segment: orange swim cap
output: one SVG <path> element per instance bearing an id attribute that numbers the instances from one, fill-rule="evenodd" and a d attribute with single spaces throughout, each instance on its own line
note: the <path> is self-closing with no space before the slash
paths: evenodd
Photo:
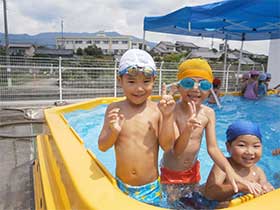
<path id="1" fill-rule="evenodd" d="M 213 77 L 212 70 L 210 66 L 206 60 L 198 58 L 193 58 L 195 59 L 190 59 L 185 61 L 179 65 L 178 69 L 177 78 L 179 80 L 181 80 L 188 77 L 200 77 L 207 80 L 211 83 L 213 82 Z"/>

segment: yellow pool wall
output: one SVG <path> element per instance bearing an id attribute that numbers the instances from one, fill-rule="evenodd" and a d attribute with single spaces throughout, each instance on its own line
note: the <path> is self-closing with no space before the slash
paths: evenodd
<path id="1" fill-rule="evenodd" d="M 108 104 L 116 101 L 123 100 L 123 98 L 98 98 L 88 101 L 66 106 L 50 108 L 45 110 L 45 117 L 49 131 L 37 137 L 37 157 L 34 163 L 33 170 L 34 183 L 35 205 L 35 209 L 60 210 L 76 209 L 79 210 L 121 210 L 127 209 L 136 210 L 141 209 L 154 210 L 163 208 L 153 206 L 140 202 L 128 197 L 118 189 L 114 178 L 92 152 L 85 147 L 83 141 L 68 123 L 63 116 L 66 113 L 78 110 L 86 110 L 91 109 L 101 104 Z M 250 210 L 261 210 L 265 209 L 274 210 L 279 209 L 278 201 L 280 197 L 280 188 L 274 191 L 254 199 L 246 198 L 236 200 L 234 206 L 227 209 L 239 210 L 243 209 Z M 159 99 L 159 96 L 152 98 Z"/>

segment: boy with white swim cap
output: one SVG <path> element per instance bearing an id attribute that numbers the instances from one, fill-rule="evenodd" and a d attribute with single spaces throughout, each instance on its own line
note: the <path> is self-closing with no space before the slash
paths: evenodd
<path id="1" fill-rule="evenodd" d="M 171 96 L 164 95 L 160 103 L 153 102 L 148 98 L 150 97 L 156 76 L 156 66 L 153 59 L 147 52 L 137 49 L 131 49 L 124 53 L 120 61 L 118 75 L 119 84 L 120 84 L 126 97 L 124 100 L 110 104 L 106 110 L 104 124 L 98 140 L 100 150 L 105 151 L 114 146 L 116 161 L 116 178 L 118 186 L 124 193 L 135 199 L 151 204 L 158 205 L 161 198 L 161 193 L 159 181 L 158 164 L 159 145 L 164 150 L 169 150 L 172 145 L 172 133 L 168 133 L 170 130 L 162 128 L 173 126 L 173 120 L 170 116 L 175 106 L 175 102 Z"/>

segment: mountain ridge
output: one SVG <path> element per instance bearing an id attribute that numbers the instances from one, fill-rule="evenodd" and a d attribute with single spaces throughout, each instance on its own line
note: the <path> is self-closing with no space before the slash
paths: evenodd
<path id="1" fill-rule="evenodd" d="M 57 47 L 56 46 L 56 38 L 58 37 L 62 37 L 62 33 L 60 32 L 43 32 L 38 34 L 32 35 L 30 35 L 26 33 L 22 34 L 9 34 L 9 43 L 18 43 L 31 44 L 53 48 Z M 88 37 L 95 36 L 100 33 L 100 31 L 98 32 L 92 32 L 94 33 L 86 32 L 65 32 L 63 33 L 63 37 Z M 129 36 L 134 40 L 141 40 L 140 38 L 130 35 L 123 35 L 117 32 L 113 31 L 109 32 L 101 32 L 103 33 L 107 36 L 111 37 L 114 36 Z M 0 45 L 4 45 L 5 43 L 5 34 L 0 32 Z M 147 44 L 151 47 L 153 47 L 157 44 L 153 42 L 147 42 Z"/>

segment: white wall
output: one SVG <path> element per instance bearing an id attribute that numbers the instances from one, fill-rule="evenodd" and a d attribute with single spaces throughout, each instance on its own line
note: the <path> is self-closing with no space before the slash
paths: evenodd
<path id="1" fill-rule="evenodd" d="M 273 39 L 275 40 L 270 40 L 269 54 L 268 63 L 268 67 L 267 72 L 270 73 L 271 73 L 272 77 L 269 87 L 270 88 L 272 88 L 279 84 L 280 84 L 280 39 Z"/>

